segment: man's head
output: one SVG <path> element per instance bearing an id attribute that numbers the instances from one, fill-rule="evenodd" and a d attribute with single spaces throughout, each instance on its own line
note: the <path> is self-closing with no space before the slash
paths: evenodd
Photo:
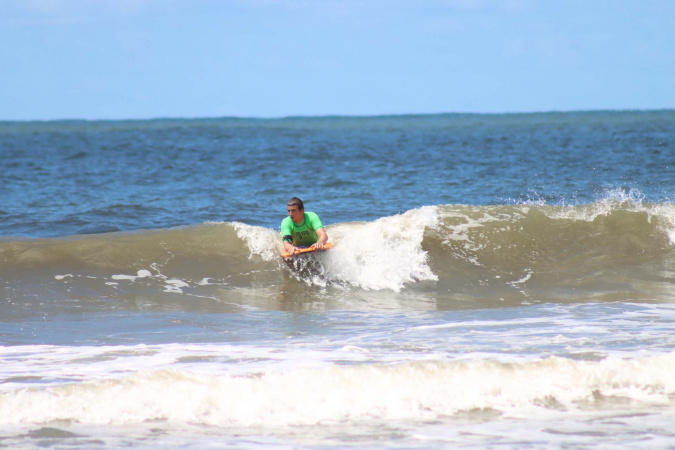
<path id="1" fill-rule="evenodd" d="M 303 218 L 304 210 L 304 206 L 303 201 L 296 197 L 293 197 L 288 201 L 287 206 L 287 210 L 289 217 L 291 217 L 292 221 L 296 223 L 301 223 Z"/>

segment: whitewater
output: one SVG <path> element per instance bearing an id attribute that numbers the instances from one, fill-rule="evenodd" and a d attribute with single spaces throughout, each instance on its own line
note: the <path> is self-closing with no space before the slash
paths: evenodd
<path id="1" fill-rule="evenodd" d="M 4 203 L 0 209 L 0 446 L 26 448 L 92 448 L 130 446 L 141 448 L 538 448 L 672 448 L 675 443 L 675 221 L 672 111 L 487 115 L 446 115 L 349 118 L 221 119 L 97 122 L 0 122 Z M 323 218 L 333 249 L 284 262 L 278 229 L 288 197 L 296 195 Z M 320 154 L 327 166 L 296 181 L 286 175 L 302 165 L 315 165 Z"/>

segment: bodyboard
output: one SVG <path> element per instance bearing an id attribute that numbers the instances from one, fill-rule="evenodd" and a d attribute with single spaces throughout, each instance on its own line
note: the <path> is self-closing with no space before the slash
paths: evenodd
<path id="1" fill-rule="evenodd" d="M 284 251 L 281 255 L 285 259 L 296 256 L 301 254 L 310 253 L 327 250 L 331 248 L 333 244 L 329 243 L 325 243 L 327 244 L 324 244 L 324 248 L 320 250 L 314 249 L 310 247 L 306 248 L 300 248 L 294 255 L 290 255 L 288 252 Z"/>

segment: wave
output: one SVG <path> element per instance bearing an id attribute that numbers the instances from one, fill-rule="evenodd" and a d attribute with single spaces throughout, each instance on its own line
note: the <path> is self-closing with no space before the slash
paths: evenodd
<path id="1" fill-rule="evenodd" d="M 369 222 L 354 222 L 329 225 L 327 230 L 334 247 L 329 251 L 298 259 L 290 269 L 278 255 L 282 247 L 276 230 L 239 223 L 209 223 L 181 228 L 67 237 L 58 239 L 0 239 L 0 259 L 3 263 L 2 284 L 17 295 L 57 298 L 179 294 L 219 299 L 241 297 L 270 297 L 282 291 L 299 297 L 315 288 L 329 289 L 334 297 L 376 298 L 378 292 L 443 304 L 445 300 L 462 303 L 505 304 L 533 301 L 675 300 L 675 206 L 671 203 L 644 203 L 630 199 L 610 198 L 590 204 L 573 206 L 553 206 L 534 204 L 482 206 L 456 205 L 427 206 Z"/>
<path id="2" fill-rule="evenodd" d="M 164 369 L 82 382 L 29 388 L 6 388 L 0 394 L 0 424 L 41 424 L 62 421 L 69 423 L 126 425 L 163 421 L 176 424 L 199 424 L 223 427 L 270 427 L 403 420 L 434 420 L 471 414 L 478 418 L 509 417 L 552 418 L 591 411 L 622 410 L 651 410 L 671 406 L 675 387 L 675 353 L 629 358 L 610 357 L 601 361 L 578 361 L 557 356 L 523 362 L 501 362 L 493 360 L 455 361 L 432 360 L 382 364 L 368 363 L 344 366 L 306 367 L 239 374 L 217 374 L 178 369 Z"/>

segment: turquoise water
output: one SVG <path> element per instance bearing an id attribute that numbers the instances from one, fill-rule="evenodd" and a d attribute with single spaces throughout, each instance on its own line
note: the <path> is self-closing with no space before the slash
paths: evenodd
<path id="1" fill-rule="evenodd" d="M 672 432 L 675 358 L 675 146 L 674 111 L 302 118 L 0 123 L 0 147 L 3 202 L 0 208 L 0 447 L 266 448 L 435 448 L 460 447 L 551 448 L 595 446 L 669 448 L 675 444 Z M 297 259 L 290 267 L 281 261 L 278 228 L 290 196 L 299 196 L 324 220 L 333 250 Z"/>

